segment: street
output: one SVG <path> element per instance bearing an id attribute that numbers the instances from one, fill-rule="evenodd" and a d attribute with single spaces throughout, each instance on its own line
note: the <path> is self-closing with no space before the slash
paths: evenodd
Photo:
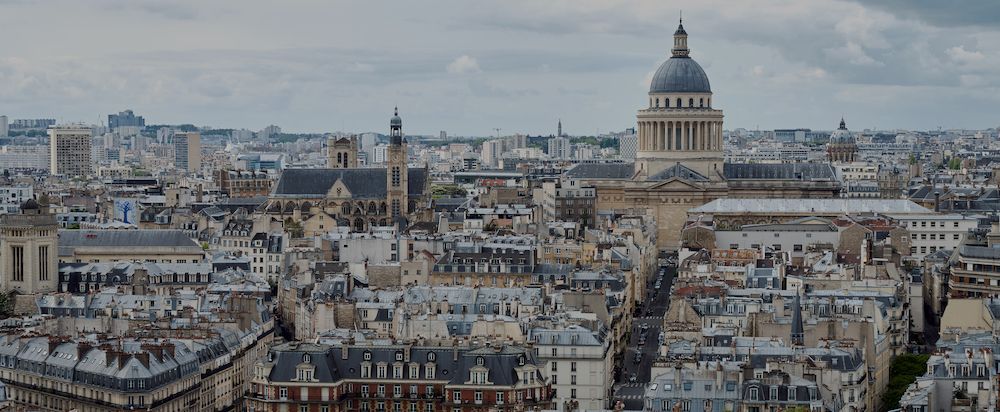
<path id="1" fill-rule="evenodd" d="M 619 375 L 615 387 L 615 399 L 620 399 L 625 403 L 626 409 L 643 409 L 643 395 L 646 384 L 652 379 L 650 375 L 652 365 L 657 356 L 660 347 L 659 340 L 663 318 L 669 306 L 671 289 L 676 270 L 675 266 L 666 266 L 658 269 L 657 273 L 650 277 L 647 287 L 651 299 L 640 311 L 640 315 L 636 316 L 629 340 L 629 346 L 622 361 L 622 371 Z M 644 345 L 639 345 L 644 325 L 647 328 Z M 658 279 L 662 279 L 659 289 L 655 288 L 655 284 Z M 638 352 L 639 362 L 635 361 Z"/>

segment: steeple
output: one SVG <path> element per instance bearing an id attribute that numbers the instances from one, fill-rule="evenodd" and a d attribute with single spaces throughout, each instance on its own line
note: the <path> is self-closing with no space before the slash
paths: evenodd
<path id="1" fill-rule="evenodd" d="M 681 16 L 677 30 L 674 33 L 674 45 L 672 51 L 672 57 L 688 57 L 690 51 L 687 46 L 687 34 L 683 26 L 683 20 Z"/>
<path id="2" fill-rule="evenodd" d="M 390 121 L 390 143 L 394 145 L 398 145 L 402 143 L 402 121 L 398 114 L 398 107 L 394 107 L 394 114 Z"/>

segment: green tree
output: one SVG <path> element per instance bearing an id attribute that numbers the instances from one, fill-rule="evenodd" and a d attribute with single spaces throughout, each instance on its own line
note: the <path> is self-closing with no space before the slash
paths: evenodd
<path id="1" fill-rule="evenodd" d="M 948 168 L 952 170 L 957 170 L 961 168 L 962 160 L 962 159 L 957 157 L 953 157 L 949 160 L 948 164 Z"/>
<path id="2" fill-rule="evenodd" d="M 9 290 L 4 292 L 0 292 L 0 319 L 5 319 L 13 316 L 16 297 L 17 293 L 13 290 Z"/>
<path id="3" fill-rule="evenodd" d="M 899 401 L 909 385 L 915 381 L 917 377 L 923 375 L 926 371 L 926 364 L 930 355 L 922 354 L 903 354 L 896 357 L 893 361 L 890 368 L 890 378 L 885 392 L 882 398 L 882 410 L 883 412 L 899 408 Z"/>

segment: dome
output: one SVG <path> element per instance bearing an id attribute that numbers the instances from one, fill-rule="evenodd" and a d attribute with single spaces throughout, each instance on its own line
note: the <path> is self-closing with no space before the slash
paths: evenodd
<path id="1" fill-rule="evenodd" d="M 661 65 L 655 73 L 652 79 L 649 92 L 654 93 L 711 93 L 709 80 L 705 72 L 696 61 L 688 57 L 675 56 L 670 58 Z"/>
<path id="2" fill-rule="evenodd" d="M 38 210 L 40 209 L 40 205 L 33 199 L 29 199 L 21 205 L 21 210 Z"/>
<path id="3" fill-rule="evenodd" d="M 397 107 L 394 111 L 394 115 L 390 120 L 390 126 L 400 126 L 402 125 L 402 121 L 400 117 L 398 115 L 398 109 Z"/>
<path id="4" fill-rule="evenodd" d="M 831 136 L 829 140 L 830 143 L 836 143 L 851 144 L 855 143 L 855 139 L 853 134 L 847 129 L 846 124 L 843 118 L 842 118 L 838 129 L 831 133 Z"/>

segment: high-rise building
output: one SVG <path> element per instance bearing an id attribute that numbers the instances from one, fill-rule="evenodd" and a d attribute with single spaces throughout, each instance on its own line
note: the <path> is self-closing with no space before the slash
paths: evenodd
<path id="1" fill-rule="evenodd" d="M 497 167 L 498 161 L 504 150 L 503 140 L 497 139 L 494 139 L 483 142 L 481 152 L 481 164 L 488 168 L 493 168 Z"/>
<path id="2" fill-rule="evenodd" d="M 557 159 L 569 159 L 571 156 L 571 148 L 570 139 L 563 137 L 552 137 L 548 143 L 548 153 L 550 158 Z"/>
<path id="3" fill-rule="evenodd" d="M 57 126 L 49 129 L 50 143 L 50 173 L 54 175 L 73 176 L 86 176 L 90 174 L 92 169 L 91 154 L 91 138 L 92 132 L 89 127 L 79 126 Z"/>
<path id="4" fill-rule="evenodd" d="M 201 156 L 200 133 L 196 132 L 184 132 L 182 133 L 176 133 L 173 138 L 175 153 L 175 167 L 193 173 L 200 171 L 201 167 Z"/>
<path id="5" fill-rule="evenodd" d="M 8 137 L 9 133 L 8 117 L 4 115 L 0 117 L 0 138 L 4 137 Z"/>
<path id="6" fill-rule="evenodd" d="M 262 129 L 258 134 L 258 138 L 264 139 L 268 139 L 273 136 L 281 133 L 281 127 L 274 125 L 270 125 Z"/>
<path id="7" fill-rule="evenodd" d="M 54 126 L 56 122 L 55 119 L 16 119 L 11 123 L 10 128 L 15 129 L 43 129 L 52 126 Z"/>
<path id="8" fill-rule="evenodd" d="M 136 127 L 140 129 L 145 127 L 145 122 L 143 116 L 135 116 L 132 110 L 127 110 L 114 114 L 108 115 L 108 126 L 112 131 L 120 127 Z"/>
<path id="9" fill-rule="evenodd" d="M 629 128 L 619 139 L 619 150 L 620 158 L 625 159 L 634 160 L 637 152 L 638 139 L 634 128 Z"/>
<path id="10" fill-rule="evenodd" d="M 40 205 L 33 199 L 29 199 L 20 207 L 20 213 L 0 215 L 0 289 L 7 291 L 16 291 L 23 294 L 30 294 L 56 291 L 58 282 L 57 241 L 58 227 L 55 216 L 50 213 L 47 205 Z"/>

